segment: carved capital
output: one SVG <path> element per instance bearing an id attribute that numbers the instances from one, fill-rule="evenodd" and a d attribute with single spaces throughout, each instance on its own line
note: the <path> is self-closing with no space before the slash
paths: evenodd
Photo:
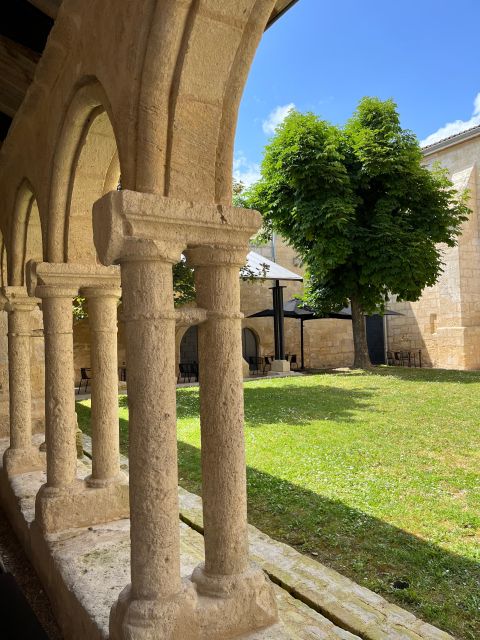
<path id="1" fill-rule="evenodd" d="M 193 267 L 225 266 L 232 267 L 238 270 L 245 265 L 248 247 L 243 247 L 215 245 L 213 246 L 199 246 L 190 248 L 184 252 L 188 262 Z"/>
<path id="2" fill-rule="evenodd" d="M 30 312 L 34 310 L 41 301 L 38 298 L 29 296 L 26 287 L 16 286 L 8 286 L 1 289 L 1 294 L 0 303 L 6 311 L 11 312 L 17 311 Z"/>
<path id="3" fill-rule="evenodd" d="M 134 259 L 161 259 L 172 263 L 179 261 L 182 250 L 201 246 L 223 248 L 227 251 L 243 253 L 243 259 L 238 258 L 239 266 L 243 265 L 250 237 L 259 229 L 261 218 L 257 212 L 245 209 L 220 205 L 188 202 L 153 194 L 123 190 L 109 192 L 94 204 L 93 215 L 94 242 L 101 261 L 106 265 Z"/>
<path id="4" fill-rule="evenodd" d="M 185 308 L 175 309 L 176 321 L 176 326 L 178 327 L 191 326 L 201 324 L 207 320 L 207 312 L 205 309 L 197 307 L 189 307 Z"/>
<path id="5" fill-rule="evenodd" d="M 30 294 L 37 292 L 38 297 L 74 297 L 85 290 L 98 289 L 117 290 L 120 286 L 120 270 L 117 266 L 106 267 L 99 265 L 65 263 L 29 262 L 27 266 L 27 284 Z"/>

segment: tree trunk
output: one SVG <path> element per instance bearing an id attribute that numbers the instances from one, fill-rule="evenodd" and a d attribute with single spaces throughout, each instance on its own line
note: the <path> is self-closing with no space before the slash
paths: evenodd
<path id="1" fill-rule="evenodd" d="M 372 367 L 369 356 L 366 334 L 366 327 L 365 316 L 363 313 L 360 302 L 356 298 L 352 296 L 351 300 L 352 320 L 353 337 L 354 345 L 354 360 L 353 369 L 369 369 Z"/>

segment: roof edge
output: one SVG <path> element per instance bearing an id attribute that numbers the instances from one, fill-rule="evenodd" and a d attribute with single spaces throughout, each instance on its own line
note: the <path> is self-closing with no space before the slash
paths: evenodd
<path id="1" fill-rule="evenodd" d="M 421 148 L 424 156 L 432 154 L 438 151 L 471 139 L 480 135 L 480 125 L 478 125 L 448 137 L 426 146 Z"/>
<path id="2" fill-rule="evenodd" d="M 279 0 L 276 4 L 276 6 L 273 11 L 265 28 L 267 30 L 290 9 L 299 1 L 297 0 Z M 277 9 L 277 6 L 281 7 Z"/>

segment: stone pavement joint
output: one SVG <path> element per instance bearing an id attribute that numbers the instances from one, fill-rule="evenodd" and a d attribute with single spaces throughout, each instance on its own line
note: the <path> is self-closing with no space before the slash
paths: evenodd
<path id="1" fill-rule="evenodd" d="M 253 560 L 259 564 L 273 582 L 299 601 L 331 621 L 334 625 L 365 640 L 454 640 L 451 635 L 423 621 L 407 611 L 389 602 L 379 595 L 360 585 L 313 559 L 300 553 L 288 545 L 274 540 L 253 526 L 249 525 L 250 554 Z M 203 533 L 202 501 L 200 497 L 179 487 L 180 520 L 198 533 Z M 84 435 L 84 448 L 87 454 L 91 456 L 91 439 Z M 120 455 L 120 465 L 123 470 L 128 471 L 128 458 Z"/>

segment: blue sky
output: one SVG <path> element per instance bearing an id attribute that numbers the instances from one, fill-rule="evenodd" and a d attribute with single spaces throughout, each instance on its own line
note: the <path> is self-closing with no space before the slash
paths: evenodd
<path id="1" fill-rule="evenodd" d="M 351 114 L 362 95 L 375 95 L 383 99 L 391 97 L 397 102 L 403 126 L 413 130 L 422 141 L 433 133 L 439 139 L 480 123 L 480 51 L 478 44 L 480 29 L 480 0 L 301 0 L 266 32 L 258 49 L 245 90 L 240 110 L 235 149 L 234 174 L 248 183 L 257 177 L 263 149 L 273 129 L 292 105 L 301 111 L 313 111 L 331 122 L 343 124 Z"/>

